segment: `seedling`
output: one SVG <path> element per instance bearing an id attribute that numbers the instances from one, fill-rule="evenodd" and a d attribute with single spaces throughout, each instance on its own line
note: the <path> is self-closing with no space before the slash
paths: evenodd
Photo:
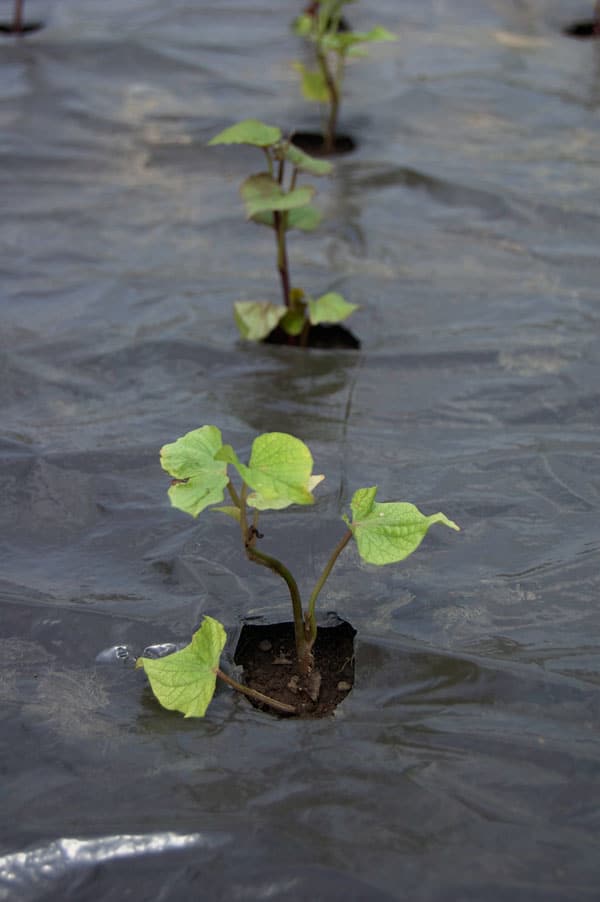
<path id="1" fill-rule="evenodd" d="M 21 32 L 23 29 L 23 8 L 24 0 L 14 0 L 13 25 L 13 32 Z"/>
<path id="2" fill-rule="evenodd" d="M 278 326 L 289 336 L 290 342 L 304 346 L 307 342 L 310 326 L 325 322 L 338 323 L 346 319 L 358 306 L 348 303 L 338 292 L 329 292 L 316 299 L 309 298 L 303 290 L 291 286 L 287 247 L 287 232 L 294 229 L 309 232 L 317 228 L 322 214 L 311 204 L 315 191 L 314 186 L 297 186 L 299 175 L 304 172 L 314 176 L 328 176 L 333 169 L 329 162 L 315 159 L 296 147 L 289 138 L 285 138 L 279 128 L 249 118 L 228 128 L 209 140 L 209 145 L 245 144 L 262 149 L 266 159 L 267 170 L 251 176 L 242 183 L 240 190 L 249 220 L 272 229 L 275 234 L 277 249 L 277 266 L 281 284 L 282 304 L 275 304 L 269 301 L 237 301 L 234 306 L 236 323 L 243 338 L 256 341 L 264 339 Z"/>
<path id="3" fill-rule="evenodd" d="M 317 16 L 320 4 L 320 0 L 311 0 L 307 4 L 303 12 L 303 15 L 308 16 Z M 337 29 L 341 31 L 348 31 L 349 27 L 345 19 L 340 15 L 337 24 Z M 293 25 L 294 30 L 297 31 L 302 28 L 300 21 L 301 16 L 294 20 Z M 352 2 L 352 0 L 348 0 L 348 2 Z"/>
<path id="4" fill-rule="evenodd" d="M 414 505 L 403 502 L 380 503 L 376 501 L 377 487 L 362 488 L 355 492 L 350 505 L 351 517 L 342 516 L 347 528 L 336 545 L 304 606 L 296 579 L 285 564 L 256 547 L 263 535 L 259 530 L 259 517 L 263 511 L 284 509 L 293 504 L 310 505 L 314 503 L 313 490 L 325 477 L 313 474 L 313 458 L 307 446 L 295 436 L 276 432 L 259 435 L 253 443 L 248 464 L 242 464 L 231 445 L 223 445 L 220 429 L 206 424 L 161 449 L 161 466 L 172 478 L 169 495 L 173 506 L 195 517 L 209 507 L 233 518 L 239 526 L 242 545 L 249 560 L 274 571 L 286 584 L 292 604 L 298 676 L 311 698 L 318 694 L 319 675 L 314 666 L 313 647 L 317 636 L 316 601 L 338 558 L 351 539 L 355 540 L 360 557 L 368 564 L 380 565 L 402 561 L 416 550 L 432 524 L 440 523 L 458 531 L 458 526 L 443 514 L 423 515 Z M 296 714 L 294 707 L 263 695 L 236 681 L 220 669 L 219 660 L 226 641 L 225 629 L 216 619 L 207 616 L 187 647 L 166 657 L 157 659 L 139 658 L 136 666 L 144 668 L 156 697 L 165 708 L 182 712 L 187 717 L 204 715 L 214 693 L 217 676 L 239 691 L 278 710 Z M 230 466 L 240 480 L 236 487 L 229 474 Z M 225 490 L 229 496 L 229 505 L 223 505 Z"/>
<path id="5" fill-rule="evenodd" d="M 307 100 L 321 103 L 325 110 L 323 129 L 323 150 L 326 155 L 335 151 L 337 128 L 346 64 L 349 57 L 366 56 L 363 44 L 396 40 L 396 35 L 381 26 L 376 26 L 366 33 L 339 29 L 344 6 L 355 0 L 320 0 L 319 4 L 313 4 L 295 21 L 295 33 L 307 38 L 315 45 L 316 68 L 308 68 L 298 61 L 293 67 L 300 73 L 302 93 Z"/>
<path id="6" fill-rule="evenodd" d="M 12 17 L 10 21 L 0 23 L 0 34 L 22 36 L 28 33 L 36 31 L 41 28 L 43 23 L 39 22 L 24 22 L 24 0 L 14 0 Z"/>
<path id="7" fill-rule="evenodd" d="M 21 34 L 24 30 L 23 14 L 24 0 L 14 0 L 13 7 L 13 13 L 11 23 L 2 26 L 2 30 L 13 34 Z"/>
<path id="8" fill-rule="evenodd" d="M 577 21 L 565 30 L 567 34 L 574 37 L 583 39 L 587 38 L 598 39 L 600 36 L 600 2 L 597 2 L 594 7 L 592 20 Z"/>

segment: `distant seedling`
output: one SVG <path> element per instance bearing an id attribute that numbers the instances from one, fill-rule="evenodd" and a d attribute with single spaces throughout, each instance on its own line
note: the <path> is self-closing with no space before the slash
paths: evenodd
<path id="1" fill-rule="evenodd" d="M 324 110 L 322 153 L 329 154 L 335 152 L 338 132 L 338 122 L 346 65 L 349 58 L 367 56 L 364 44 L 396 40 L 396 35 L 381 26 L 376 26 L 367 32 L 355 32 L 341 26 L 344 6 L 355 0 L 323 0 L 317 3 L 311 3 L 302 15 L 298 17 L 294 25 L 295 32 L 311 41 L 315 49 L 315 67 L 307 67 L 298 61 L 293 66 L 300 73 L 302 93 L 306 100 L 322 103 Z"/>
<path id="2" fill-rule="evenodd" d="M 292 287 L 287 250 L 287 233 L 294 229 L 305 232 L 313 231 L 321 221 L 321 214 L 312 203 L 316 188 L 298 184 L 300 175 L 324 176 L 332 173 L 331 163 L 313 158 L 294 145 L 292 140 L 283 136 L 280 129 L 253 119 L 249 119 L 225 129 L 209 141 L 209 145 L 244 144 L 259 148 L 265 156 L 267 169 L 251 176 L 242 183 L 240 190 L 249 220 L 274 230 L 277 250 L 277 265 L 281 286 L 282 303 L 276 304 L 266 300 L 237 301 L 234 305 L 236 323 L 243 338 L 254 341 L 263 340 L 279 327 L 288 337 L 288 343 L 306 347 L 311 327 L 323 323 L 341 323 L 356 309 L 357 305 L 349 303 L 338 292 L 329 292 L 317 298 L 312 298 L 299 288 Z"/>
<path id="3" fill-rule="evenodd" d="M 25 22 L 24 17 L 24 0 L 14 0 L 12 19 L 8 22 L 4 22 L 0 23 L 0 34 L 23 35 L 27 33 L 35 31 L 42 27 L 42 22 Z"/>

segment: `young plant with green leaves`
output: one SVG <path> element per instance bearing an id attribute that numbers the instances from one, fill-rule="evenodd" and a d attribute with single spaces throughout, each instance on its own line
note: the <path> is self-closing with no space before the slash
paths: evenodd
<path id="1" fill-rule="evenodd" d="M 209 508 L 227 515 L 237 522 L 243 549 L 251 561 L 269 569 L 286 584 L 292 607 L 298 675 L 305 682 L 309 695 L 320 680 L 314 665 L 313 647 L 317 636 L 316 602 L 339 556 L 351 540 L 355 540 L 359 555 L 368 564 L 381 565 L 402 561 L 416 550 L 432 525 L 439 523 L 456 530 L 458 526 L 443 514 L 424 515 L 414 505 L 403 502 L 376 502 L 377 487 L 361 488 L 355 492 L 350 505 L 351 516 L 342 516 L 346 529 L 333 549 L 305 605 L 296 580 L 285 563 L 256 547 L 264 535 L 259 531 L 259 517 L 266 511 L 282 510 L 294 504 L 310 505 L 314 503 L 313 491 L 325 477 L 313 474 L 313 459 L 309 448 L 295 436 L 276 432 L 259 435 L 253 443 L 248 464 L 243 464 L 231 446 L 223 444 L 220 429 L 206 424 L 161 449 L 161 466 L 172 478 L 169 495 L 173 506 L 195 517 Z M 155 659 L 139 658 L 136 666 L 144 668 L 156 696 L 164 707 L 181 711 L 187 716 L 203 716 L 214 692 L 217 676 L 239 691 L 281 710 L 295 712 L 292 708 L 240 684 L 221 670 L 219 662 L 226 638 L 222 624 L 207 616 L 188 647 L 164 658 Z M 226 491 L 229 503 L 223 505 Z"/>
<path id="2" fill-rule="evenodd" d="M 224 130 L 210 140 L 208 145 L 226 145 L 239 144 L 253 146 L 263 151 L 267 169 L 247 178 L 242 184 L 240 190 L 249 220 L 274 230 L 277 249 L 277 266 L 281 284 L 282 304 L 275 304 L 266 300 L 236 302 L 234 306 L 236 322 L 243 338 L 256 341 L 264 340 L 278 325 L 289 337 L 289 343 L 306 346 L 311 325 L 323 323 L 338 323 L 346 319 L 358 306 L 347 302 L 338 292 L 329 292 L 315 299 L 308 297 L 302 289 L 292 287 L 287 248 L 287 233 L 294 229 L 309 233 L 317 227 L 322 215 L 312 203 L 315 187 L 298 184 L 299 175 L 325 176 L 331 173 L 332 167 L 329 162 L 315 159 L 296 147 L 289 138 L 284 137 L 280 129 L 249 118 Z"/>
<path id="3" fill-rule="evenodd" d="M 295 20 L 294 29 L 297 34 L 310 40 L 315 47 L 316 68 L 309 68 L 299 61 L 293 65 L 300 74 L 302 92 L 306 100 L 320 102 L 325 108 L 323 131 L 323 151 L 329 154 L 335 151 L 338 122 L 346 64 L 349 58 L 367 56 L 364 44 L 396 40 L 396 35 L 381 26 L 376 26 L 367 32 L 359 32 L 339 29 L 344 6 L 355 0 L 320 0 L 319 4 L 311 4 L 305 12 Z"/>

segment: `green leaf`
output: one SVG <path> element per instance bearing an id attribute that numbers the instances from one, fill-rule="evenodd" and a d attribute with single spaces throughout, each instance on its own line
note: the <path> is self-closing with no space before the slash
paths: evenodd
<path id="1" fill-rule="evenodd" d="M 246 144 L 258 147 L 268 147 L 278 142 L 282 136 L 281 130 L 277 127 L 267 125 L 255 119 L 247 119 L 223 130 L 209 141 L 207 145 L 232 144 Z"/>
<path id="2" fill-rule="evenodd" d="M 289 309 L 280 322 L 281 327 L 288 335 L 295 336 L 299 335 L 303 330 L 306 320 L 305 308 L 303 307 Z"/>
<path id="3" fill-rule="evenodd" d="M 319 35 L 329 32 L 336 32 L 338 27 L 344 5 L 350 2 L 355 2 L 355 0 L 321 0 L 318 5 L 317 10 L 317 31 Z"/>
<path id="4" fill-rule="evenodd" d="M 290 304 L 285 315 L 280 322 L 280 326 L 288 335 L 295 336 L 300 335 L 306 325 L 308 324 L 306 312 L 307 304 L 305 300 L 305 293 L 302 289 L 292 288 L 290 292 Z"/>
<path id="5" fill-rule="evenodd" d="M 174 478 L 168 493 L 173 506 L 195 517 L 209 505 L 221 502 L 224 496 L 224 489 L 228 482 L 227 465 L 214 459 L 216 452 L 222 447 L 221 431 L 215 426 L 207 425 L 186 434 L 175 442 L 163 446 L 160 453 L 161 467 Z"/>
<path id="6" fill-rule="evenodd" d="M 292 27 L 295 34 L 301 37 L 305 37 L 309 36 L 312 30 L 314 22 L 313 16 L 306 14 L 302 14 L 294 20 Z"/>
<path id="7" fill-rule="evenodd" d="M 295 229 L 306 232 L 310 232 L 317 228 L 321 221 L 322 215 L 319 210 L 308 203 L 306 206 L 288 211 L 286 219 L 286 232 Z M 274 216 L 272 211 L 265 211 L 251 216 L 252 221 L 265 226 L 274 227 Z"/>
<path id="8" fill-rule="evenodd" d="M 324 103 L 328 103 L 330 99 L 330 93 L 325 79 L 321 72 L 317 70 L 309 70 L 301 63 L 297 62 L 292 65 L 301 74 L 301 88 L 303 96 L 306 100 Z"/>
<path id="9" fill-rule="evenodd" d="M 323 176 L 331 174 L 333 170 L 333 166 L 329 161 L 317 159 L 306 153 L 292 143 L 281 144 L 281 151 L 278 151 L 278 157 L 280 156 L 291 163 L 296 169 L 318 176 Z"/>
<path id="10" fill-rule="evenodd" d="M 338 323 L 343 321 L 353 312 L 358 309 L 358 305 L 347 302 L 340 293 L 330 292 L 315 300 L 308 301 L 310 323 L 314 325 L 325 322 L 332 323 Z"/>
<path id="11" fill-rule="evenodd" d="M 360 489 L 355 492 L 351 504 L 353 521 L 359 521 L 367 517 L 372 510 L 374 501 L 377 491 L 377 486 Z"/>
<path id="12" fill-rule="evenodd" d="M 412 504 L 400 502 L 376 503 L 375 498 L 377 487 L 360 489 L 354 494 L 351 504 L 353 518 L 350 527 L 355 537 L 360 555 L 365 562 L 377 565 L 391 563 L 403 560 L 416 550 L 425 536 L 430 526 L 440 523 L 454 530 L 459 530 L 459 526 L 440 512 L 426 517 Z"/>
<path id="13" fill-rule="evenodd" d="M 226 642 L 226 634 L 222 625 L 215 619 L 205 615 L 202 625 L 193 636 L 191 643 L 183 649 L 165 657 L 156 659 L 140 657 L 136 663 L 136 668 L 143 668 L 149 680 L 153 693 L 161 705 L 166 709 L 179 711 L 187 717 L 203 717 L 214 694 L 216 682 L 216 671 L 219 665 L 220 656 Z"/>
<path id="14" fill-rule="evenodd" d="M 287 308 L 283 305 L 277 305 L 267 301 L 239 301 L 234 303 L 234 312 L 235 320 L 242 338 L 252 341 L 261 341 L 276 327 L 287 312 Z"/>
<path id="15" fill-rule="evenodd" d="M 397 35 L 382 26 L 374 26 L 369 32 L 363 33 L 358 33 L 362 41 L 369 42 L 392 42 L 397 40 Z"/>
<path id="16" fill-rule="evenodd" d="M 261 173 L 247 178 L 240 187 L 240 191 L 245 204 L 248 217 L 251 218 L 257 214 L 266 211 L 285 211 L 308 205 L 315 192 L 314 187 L 302 186 L 286 193 L 274 178 L 268 173 Z"/>
<path id="17" fill-rule="evenodd" d="M 246 484 L 254 490 L 247 500 L 249 505 L 259 510 L 276 509 L 283 509 L 294 503 L 305 505 L 315 503 L 311 492 L 325 477 L 312 475 L 313 459 L 308 447 L 300 440 L 290 434 L 273 432 L 260 435 L 254 440 L 250 459 L 248 466 L 232 461 Z"/>
<path id="18" fill-rule="evenodd" d="M 287 230 L 297 229 L 306 232 L 312 231 L 318 227 L 322 219 L 322 214 L 318 209 L 309 204 L 301 208 L 289 211 L 287 215 Z"/>
<path id="19" fill-rule="evenodd" d="M 323 37 L 321 42 L 322 46 L 325 50 L 334 52 L 342 55 L 347 53 L 358 44 L 393 41 L 397 40 L 397 36 L 381 26 L 377 26 L 366 32 L 346 32 L 328 33 Z"/>
<path id="20" fill-rule="evenodd" d="M 228 444 L 222 446 L 216 454 L 215 459 L 220 461 L 224 461 L 237 467 L 240 462 L 232 446 Z"/>

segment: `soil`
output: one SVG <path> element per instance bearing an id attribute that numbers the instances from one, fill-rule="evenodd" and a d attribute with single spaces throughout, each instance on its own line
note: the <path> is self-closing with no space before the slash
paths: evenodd
<path id="1" fill-rule="evenodd" d="M 32 22 L 23 24 L 20 30 L 16 31 L 14 30 L 12 22 L 8 23 L 4 22 L 0 24 L 0 34 L 8 34 L 16 36 L 34 32 L 41 29 L 44 23 L 42 22 Z"/>
<path id="2" fill-rule="evenodd" d="M 317 158 L 322 157 L 340 155 L 344 155 L 353 152 L 356 148 L 356 143 L 353 138 L 347 135 L 339 134 L 335 138 L 333 151 L 326 151 L 323 136 L 320 132 L 305 132 L 301 131 L 292 133 L 292 142 L 302 150 Z"/>
<path id="3" fill-rule="evenodd" d="M 351 690 L 354 682 L 354 637 L 357 633 L 350 624 L 344 621 L 335 626 L 319 627 L 314 648 L 314 673 L 321 677 L 316 700 L 310 698 L 311 688 L 304 683 L 297 672 L 293 622 L 285 622 L 266 625 L 243 625 L 233 660 L 244 669 L 243 683 L 248 686 L 296 708 L 300 717 L 320 718 L 330 715 Z M 251 700 L 255 707 L 278 716 L 294 716 L 280 714 L 267 706 Z"/>
<path id="4" fill-rule="evenodd" d="M 579 39 L 600 39 L 600 29 L 599 24 L 593 20 L 576 22 L 564 29 L 564 33 L 565 35 Z"/>
<path id="5" fill-rule="evenodd" d="M 310 327 L 306 347 L 318 349 L 346 349 L 359 350 L 361 345 L 360 341 L 350 330 L 339 324 L 326 325 L 321 324 Z M 293 347 L 299 346 L 283 329 L 276 327 L 263 341 L 268 344 L 289 345 Z"/>

